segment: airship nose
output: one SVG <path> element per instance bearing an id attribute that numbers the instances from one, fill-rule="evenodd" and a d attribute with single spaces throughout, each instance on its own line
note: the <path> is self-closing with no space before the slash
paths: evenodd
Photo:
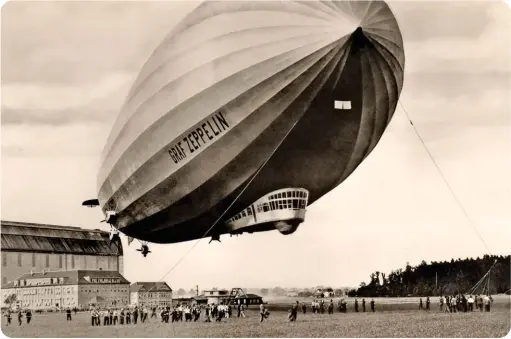
<path id="1" fill-rule="evenodd" d="M 351 38 L 353 43 L 360 48 L 365 46 L 367 43 L 367 38 L 364 33 L 362 28 L 360 26 L 352 33 Z"/>

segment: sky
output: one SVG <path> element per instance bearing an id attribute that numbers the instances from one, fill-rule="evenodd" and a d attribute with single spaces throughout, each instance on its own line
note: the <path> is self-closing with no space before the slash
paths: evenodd
<path id="1" fill-rule="evenodd" d="M 151 245 L 152 254 L 143 259 L 134 241 L 129 248 L 124 236 L 125 276 L 132 282 L 164 279 L 174 288 L 193 288 L 268 287 L 357 286 L 376 270 L 386 272 L 412 264 L 494 254 L 509 254 L 511 242 L 510 138 L 511 88 L 511 11 L 506 3 L 486 1 L 412 2 L 389 2 L 402 31 L 406 54 L 405 80 L 401 102 L 469 218 L 465 216 L 400 107 L 375 150 L 346 181 L 308 208 L 305 221 L 293 235 L 283 236 L 277 231 L 222 239 L 222 243 L 209 244 L 206 238 L 187 254 L 196 241 L 169 245 Z M 101 150 L 127 93 L 143 64 L 163 38 L 197 3 L 191 2 L 28 2 L 14 1 L 3 5 L 1 15 L 1 219 L 106 229 L 101 210 L 81 207 L 82 201 L 97 197 L 96 180 Z M 180 264 L 167 274 L 180 258 Z"/>

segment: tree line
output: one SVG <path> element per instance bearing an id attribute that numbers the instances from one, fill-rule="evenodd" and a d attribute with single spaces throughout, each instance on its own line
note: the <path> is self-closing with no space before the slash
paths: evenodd
<path id="1" fill-rule="evenodd" d="M 430 296 L 451 295 L 459 293 L 467 293 L 483 278 L 490 268 L 494 265 L 489 275 L 484 280 L 489 279 L 489 284 L 481 284 L 473 293 L 483 293 L 483 287 L 489 287 L 490 294 L 509 293 L 511 274 L 510 268 L 511 264 L 511 256 L 503 256 L 485 255 L 481 258 L 454 259 L 450 261 L 427 263 L 423 260 L 419 265 L 412 267 L 408 262 L 405 268 L 391 271 L 388 275 L 378 271 L 371 273 L 369 283 L 361 282 L 359 289 L 351 289 L 347 294 L 351 296 L 368 297 L 379 297 Z"/>

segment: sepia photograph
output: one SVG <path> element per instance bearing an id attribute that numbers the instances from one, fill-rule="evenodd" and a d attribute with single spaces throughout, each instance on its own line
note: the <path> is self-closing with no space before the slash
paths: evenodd
<path id="1" fill-rule="evenodd" d="M 11 338 L 276 338 L 503 338 L 511 331 L 511 1 L 461 0 L 430 1 L 256 0 L 133 0 L 13 0 L 2 3 L 0 22 L 1 150 L 1 332 Z"/>

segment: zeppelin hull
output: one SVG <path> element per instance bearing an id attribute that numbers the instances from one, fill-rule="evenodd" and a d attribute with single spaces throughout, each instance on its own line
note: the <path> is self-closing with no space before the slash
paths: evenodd
<path id="1" fill-rule="evenodd" d="M 212 233 L 218 234 L 230 232 L 223 221 L 269 192 L 288 187 L 303 187 L 309 191 L 309 203 L 313 203 L 348 177 L 374 148 L 381 137 L 395 110 L 403 82 L 404 57 L 401 36 L 396 22 L 389 8 L 383 2 L 261 3 L 205 3 L 168 37 L 152 57 L 156 62 L 146 64 L 135 84 L 108 141 L 99 178 L 99 199 L 104 211 L 113 210 L 118 214 L 117 227 L 125 234 L 151 242 L 170 243 L 200 238 L 217 221 Z M 229 71 L 211 80 L 211 84 L 185 100 L 155 99 L 165 87 L 177 86 L 163 70 L 174 62 L 179 64 L 179 56 L 165 58 L 165 46 L 171 42 L 179 45 L 179 37 L 209 20 L 211 25 L 216 17 L 248 12 L 263 17 L 244 30 L 256 35 L 272 26 L 282 40 L 269 41 L 261 40 L 262 47 L 248 47 L 253 55 L 248 67 L 245 63 L 249 55 L 238 51 L 223 55 L 238 55 L 239 70 Z M 270 24 L 264 27 L 264 19 L 271 20 L 269 13 L 283 15 L 283 22 L 309 16 L 310 21 L 299 20 L 287 26 L 275 18 L 274 24 L 286 27 L 281 31 Z M 136 124 L 136 114 L 154 117 L 154 122 L 145 129 Z M 155 83 L 153 90 L 145 93 L 139 88 Z M 260 225 L 258 231 L 274 229 L 273 225 Z M 226 44 L 220 50 L 235 47 Z"/>

